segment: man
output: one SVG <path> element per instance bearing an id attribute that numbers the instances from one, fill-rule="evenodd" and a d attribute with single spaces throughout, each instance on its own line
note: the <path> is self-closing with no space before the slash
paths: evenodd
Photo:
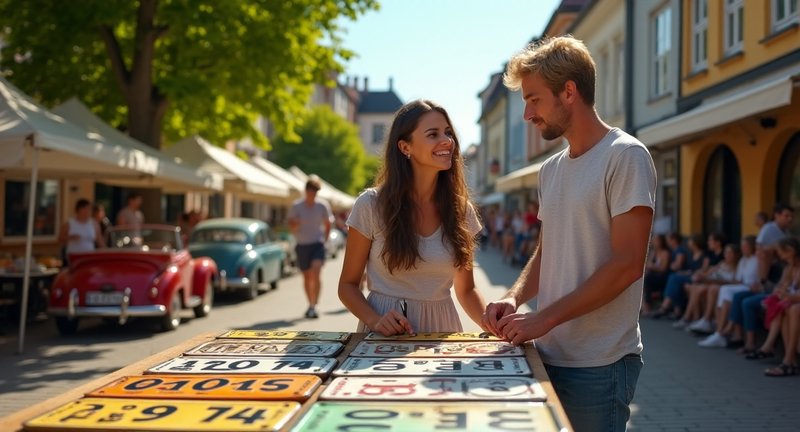
<path id="1" fill-rule="evenodd" d="M 127 197 L 126 206 L 118 212 L 116 222 L 118 226 L 126 226 L 130 228 L 134 231 L 140 230 L 142 225 L 144 222 L 144 216 L 140 209 L 142 202 L 142 195 L 137 192 L 131 192 Z"/>
<path id="2" fill-rule="evenodd" d="M 511 57 L 504 78 L 505 85 L 513 90 L 520 89 L 525 104 L 524 119 L 535 124 L 545 139 L 567 138 L 569 147 L 545 161 L 539 173 L 540 239 L 536 251 L 515 284 L 502 299 L 488 304 L 483 319 L 483 326 L 496 335 L 517 344 L 535 339 L 550 379 L 575 431 L 625 430 L 630 414 L 629 407 L 642 365 L 642 346 L 638 322 L 643 286 L 643 275 L 655 204 L 656 176 L 651 156 L 643 144 L 621 130 L 609 127 L 598 116 L 594 108 L 595 84 L 595 64 L 583 42 L 567 36 L 544 40 Z M 538 304 L 536 313 L 516 313 L 518 306 L 535 297 Z"/>
<path id="3" fill-rule="evenodd" d="M 305 198 L 296 201 L 290 209 L 288 223 L 296 239 L 297 264 L 303 275 L 304 288 L 307 296 L 309 306 L 305 314 L 306 318 L 319 318 L 316 309 L 321 286 L 320 274 L 325 258 L 325 242 L 328 238 L 333 220 L 333 215 L 327 203 L 315 197 L 322 186 L 317 176 L 311 175 L 308 180 L 305 187 Z"/>
<path id="4" fill-rule="evenodd" d="M 759 276 L 762 286 L 769 282 L 776 282 L 780 277 L 781 270 L 777 265 L 777 254 L 776 250 L 779 241 L 790 234 L 789 231 L 793 221 L 793 207 L 782 203 L 778 203 L 774 206 L 773 213 L 773 220 L 762 225 L 756 240 L 756 255 L 758 260 Z"/>

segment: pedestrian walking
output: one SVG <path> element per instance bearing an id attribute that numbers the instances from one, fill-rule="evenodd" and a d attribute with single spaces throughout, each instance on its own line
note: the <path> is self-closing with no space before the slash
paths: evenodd
<path id="1" fill-rule="evenodd" d="M 333 215 L 329 206 L 326 202 L 317 198 L 317 194 L 321 187 L 321 182 L 317 176 L 313 175 L 308 178 L 305 188 L 305 197 L 295 202 L 289 212 L 288 224 L 296 239 L 296 251 L 298 268 L 302 271 L 304 287 L 308 302 L 308 307 L 305 314 L 306 318 L 318 319 L 317 305 L 321 288 L 320 273 L 325 260 L 325 242 L 329 236 L 333 220 Z"/>
<path id="2" fill-rule="evenodd" d="M 643 363 L 638 317 L 642 297 L 643 275 L 655 204 L 656 176 L 652 158 L 643 143 L 619 129 L 610 127 L 600 119 L 595 110 L 595 64 L 585 44 L 569 36 L 545 39 L 513 56 L 507 66 L 503 81 L 512 90 L 520 90 L 525 104 L 524 118 L 534 124 L 546 140 L 565 137 L 570 145 L 544 162 L 539 175 L 539 200 L 540 240 L 535 253 L 514 285 L 503 298 L 487 305 L 483 325 L 498 336 L 517 344 L 534 339 L 553 385 L 576 431 L 623 431 L 630 416 L 629 407 Z M 517 307 L 536 297 L 537 311 L 517 314 Z"/>
<path id="3" fill-rule="evenodd" d="M 462 326 L 451 295 L 453 286 L 460 304 L 475 322 L 480 323 L 485 302 L 475 287 L 473 276 L 473 260 L 477 236 L 482 228 L 474 207 L 469 201 L 459 143 L 447 112 L 435 103 L 425 100 L 416 100 L 401 107 L 395 115 L 389 134 L 382 166 L 374 188 L 366 190 L 357 198 L 347 223 L 349 229 L 344 263 L 339 283 L 339 296 L 343 303 L 360 321 L 358 331 L 375 331 L 387 335 L 421 332 L 462 332 Z M 368 279 L 369 295 L 365 298 L 359 287 L 365 268 Z"/>

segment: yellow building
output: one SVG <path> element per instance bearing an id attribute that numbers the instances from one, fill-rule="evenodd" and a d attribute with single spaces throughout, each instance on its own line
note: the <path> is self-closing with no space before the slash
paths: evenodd
<path id="1" fill-rule="evenodd" d="M 679 193 L 678 228 L 684 234 L 721 231 L 734 241 L 743 235 L 756 233 L 753 217 L 759 211 L 770 212 L 775 202 L 785 202 L 800 210 L 800 24 L 797 0 L 681 0 L 680 73 L 676 115 L 638 130 L 637 134 L 642 141 L 656 148 L 678 147 Z M 799 216 L 795 221 L 795 227 L 800 228 Z"/>

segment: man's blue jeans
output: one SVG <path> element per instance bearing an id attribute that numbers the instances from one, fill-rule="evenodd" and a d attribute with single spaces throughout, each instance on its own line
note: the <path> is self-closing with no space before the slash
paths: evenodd
<path id="1" fill-rule="evenodd" d="M 629 405 L 633 399 L 640 372 L 643 366 L 641 355 L 630 354 L 607 366 L 582 368 L 573 368 L 545 365 L 547 373 L 573 428 L 577 432 L 589 431 L 594 432 L 608 431 L 613 432 L 626 430 L 626 424 L 630 417 Z"/>

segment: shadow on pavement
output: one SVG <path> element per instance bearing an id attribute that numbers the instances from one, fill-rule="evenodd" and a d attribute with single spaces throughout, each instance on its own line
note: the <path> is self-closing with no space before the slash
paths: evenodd
<path id="1" fill-rule="evenodd" d="M 258 323 L 253 325 L 249 327 L 238 328 L 236 329 L 257 330 L 266 330 L 284 328 L 291 328 L 291 326 L 298 322 L 307 320 L 304 318 L 299 318 L 294 320 L 280 320 Z"/>

